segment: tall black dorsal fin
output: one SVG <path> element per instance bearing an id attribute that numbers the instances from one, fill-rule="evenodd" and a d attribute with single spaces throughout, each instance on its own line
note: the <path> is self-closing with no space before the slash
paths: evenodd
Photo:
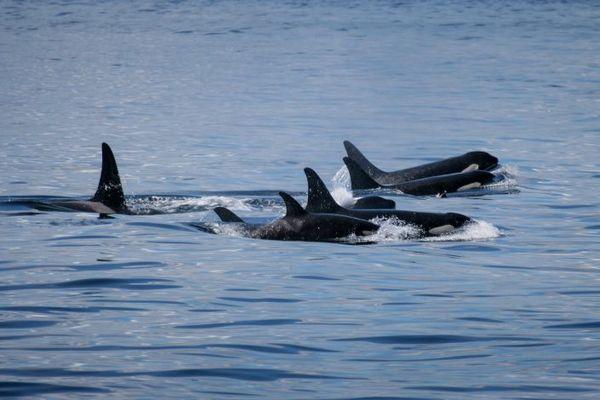
<path id="1" fill-rule="evenodd" d="M 90 200 L 100 202 L 105 205 L 116 211 L 122 211 L 127 209 L 124 195 L 115 158 L 111 149 L 108 144 L 102 142 L 102 167 L 100 179 L 97 190 L 94 197 Z"/>
<path id="2" fill-rule="evenodd" d="M 284 192 L 279 192 L 279 196 L 280 195 L 284 201 L 286 208 L 286 213 L 285 217 L 296 217 L 301 216 L 307 214 L 307 212 L 293 197 L 288 194 Z"/>
<path id="3" fill-rule="evenodd" d="M 350 175 L 351 185 L 352 190 L 371 189 L 382 187 L 365 173 L 355 161 L 347 157 L 344 157 L 343 160 L 347 167 Z"/>
<path id="4" fill-rule="evenodd" d="M 335 202 L 335 201 L 328 190 L 325 184 L 314 170 L 310 168 L 305 168 L 304 171 L 307 179 L 308 187 L 308 199 L 306 209 L 307 212 L 322 213 L 333 213 L 341 207 Z"/>
<path id="5" fill-rule="evenodd" d="M 349 158 L 355 161 L 367 174 L 371 176 L 375 176 L 385 174 L 385 172 L 381 170 L 371 163 L 352 143 L 348 141 L 344 141 L 343 143 Z"/>
<path id="6" fill-rule="evenodd" d="M 224 207 L 217 207 L 212 210 L 216 213 L 223 222 L 230 222 L 243 223 L 244 221 L 238 216 L 230 210 Z"/>

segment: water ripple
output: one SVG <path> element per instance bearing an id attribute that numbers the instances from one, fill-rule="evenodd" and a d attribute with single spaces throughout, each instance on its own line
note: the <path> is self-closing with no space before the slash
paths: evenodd
<path id="1" fill-rule="evenodd" d="M 30 368 L 32 369 L 25 368 L 21 369 L 0 369 L 0 375 L 27 377 L 42 377 L 46 378 L 55 377 L 71 377 L 75 376 L 88 377 L 122 377 L 141 376 L 164 377 L 182 378 L 191 377 L 216 377 L 250 381 L 276 381 L 282 379 L 319 379 L 323 380 L 340 379 L 357 379 L 355 378 L 344 378 L 336 376 L 312 373 L 310 374 L 293 372 L 285 370 L 262 368 L 192 368 L 168 370 L 129 372 L 122 372 L 114 370 L 94 370 L 90 371 L 80 370 L 72 370 L 57 368 Z"/>
<path id="2" fill-rule="evenodd" d="M 21 382 L 0 381 L 0 396 L 11 396 L 16 397 L 25 396 L 42 395 L 56 393 L 110 393 L 111 391 L 107 389 L 93 387 L 83 386 L 62 385 L 32 382 Z"/>
<path id="3" fill-rule="evenodd" d="M 600 329 L 600 321 L 594 321 L 592 322 L 576 323 L 558 324 L 545 326 L 544 328 L 551 329 Z"/>
<path id="4" fill-rule="evenodd" d="M 336 341 L 362 341 L 380 344 L 438 344 L 457 343 L 470 342 L 493 341 L 530 341 L 535 339 L 524 337 L 502 336 L 494 337 L 483 337 L 456 335 L 390 335 L 388 336 L 380 336 L 362 337 L 350 338 L 332 339 Z"/>
<path id="5" fill-rule="evenodd" d="M 43 289 L 68 288 L 113 288 L 133 290 L 153 290 L 178 288 L 182 287 L 178 285 L 156 284 L 156 282 L 172 282 L 171 280 L 165 279 L 137 278 L 90 278 L 84 279 L 53 283 L 27 284 L 5 285 L 0 287 L 0 291 L 13 291 L 20 290 Z"/>
<path id="6" fill-rule="evenodd" d="M 432 391 L 451 392 L 462 393 L 485 392 L 514 392 L 537 393 L 579 393 L 595 391 L 593 388 L 580 387 L 558 386 L 526 385 L 516 385 L 512 386 L 504 385 L 485 385 L 474 387 L 446 386 L 410 386 L 406 389 Z"/>
<path id="7" fill-rule="evenodd" d="M 219 297 L 219 299 L 224 300 L 237 302 L 260 303 L 296 303 L 302 301 L 297 299 L 275 298 L 253 298 L 231 297 Z"/>
<path id="8" fill-rule="evenodd" d="M 13 320 L 9 321 L 0 321 L 0 329 L 30 329 L 51 326 L 56 324 L 60 321 L 44 320 Z"/>
<path id="9" fill-rule="evenodd" d="M 47 314 L 74 313 L 97 313 L 103 311 L 144 311 L 147 309 L 128 307 L 63 307 L 41 306 L 8 306 L 4 307 L 0 307 L 0 311 L 11 311 L 18 312 L 22 311 L 29 312 Z"/>
<path id="10" fill-rule="evenodd" d="M 297 319 L 265 319 L 263 320 L 247 320 L 231 322 L 217 323 L 198 324 L 192 325 L 184 325 L 176 326 L 176 328 L 193 329 L 208 329 L 224 327 L 239 326 L 270 326 L 283 325 L 296 324 L 302 322 L 301 320 Z"/>

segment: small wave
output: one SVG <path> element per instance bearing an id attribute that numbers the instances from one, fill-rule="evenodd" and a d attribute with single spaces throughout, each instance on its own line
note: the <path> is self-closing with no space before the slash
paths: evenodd
<path id="1" fill-rule="evenodd" d="M 361 238 L 357 238 L 357 241 L 376 242 L 389 242 L 400 241 L 417 238 L 422 235 L 422 230 L 415 226 L 406 223 L 396 218 L 375 218 L 370 221 L 374 223 L 380 226 L 380 227 L 375 234 L 367 236 Z"/>
<path id="2" fill-rule="evenodd" d="M 238 326 L 272 326 L 283 325 L 296 324 L 302 321 L 298 319 L 263 319 L 261 320 L 248 320 L 228 322 L 210 323 L 199 324 L 191 325 L 183 325 L 175 326 L 175 328 L 192 329 L 203 329 L 222 328 Z"/>
<path id="3" fill-rule="evenodd" d="M 280 207 L 280 202 L 275 199 L 257 198 L 241 198 L 222 196 L 182 197 L 175 198 L 171 196 L 148 196 L 128 199 L 128 204 L 131 210 L 136 214 L 148 215 L 157 214 L 168 214 L 207 211 L 217 207 L 225 207 L 240 211 L 249 211 L 258 209 L 262 210 L 271 208 L 275 209 Z"/>
<path id="4" fill-rule="evenodd" d="M 377 218 L 370 221 L 380 225 L 380 229 L 375 234 L 363 237 L 352 236 L 348 238 L 348 242 L 354 242 L 359 243 L 388 242 L 403 241 L 415 239 L 426 242 L 453 241 L 465 241 L 486 240 L 495 238 L 500 236 L 501 234 L 498 228 L 488 222 L 476 220 L 462 227 L 445 234 L 437 236 L 422 237 L 423 231 L 417 227 L 406 223 L 395 218 L 387 218 L 385 219 Z"/>
<path id="5" fill-rule="evenodd" d="M 513 178 L 517 178 L 520 174 L 519 169 L 516 165 L 508 164 L 506 165 L 501 165 L 496 169 L 493 171 L 495 174 Z"/>
<path id="6" fill-rule="evenodd" d="M 10 320 L 8 321 L 0 321 L 0 329 L 31 329 L 45 327 L 54 325 L 58 323 L 58 321 L 48 320 Z"/>
<path id="7" fill-rule="evenodd" d="M 107 389 L 94 387 L 62 385 L 20 381 L 18 382 L 4 381 L 0 383 L 0 397 L 9 396 L 19 397 L 23 396 L 42 395 L 61 393 L 65 394 L 66 393 L 110 393 L 111 391 Z"/>
<path id="8" fill-rule="evenodd" d="M 424 242 L 470 241 L 483 240 L 489 240 L 501 236 L 500 230 L 493 225 L 485 221 L 475 220 L 464 226 L 456 229 L 448 233 L 437 236 L 431 236 L 423 237 L 423 231 L 417 227 L 406 223 L 395 218 L 377 218 L 370 221 L 377 224 L 381 227 L 375 234 L 367 236 L 359 237 L 352 235 L 340 241 L 355 244 L 393 242 L 412 240 L 416 240 Z"/>
<path id="9" fill-rule="evenodd" d="M 518 183 L 518 179 L 519 171 L 517 167 L 512 165 L 502 165 L 497 169 L 493 171 L 496 176 L 495 182 L 483 186 L 478 190 L 503 191 L 507 191 L 511 192 L 517 190 Z"/>
<path id="10" fill-rule="evenodd" d="M 51 220 L 48 223 L 49 225 L 54 226 L 79 226 L 86 227 L 84 226 L 106 225 L 111 224 L 110 220 L 106 219 L 100 219 L 97 214 L 84 213 L 82 212 L 77 214 L 77 218 L 70 218 Z"/>
<path id="11" fill-rule="evenodd" d="M 501 234 L 500 230 L 492 224 L 488 222 L 479 220 L 473 220 L 473 221 L 460 228 L 454 230 L 445 235 L 426 237 L 419 240 L 423 241 L 431 242 L 450 241 L 464 241 L 487 240 L 499 237 Z"/>
<path id="12" fill-rule="evenodd" d="M 225 236 L 240 237 L 247 237 L 247 224 L 243 223 L 232 223 L 210 222 L 194 222 L 187 225 L 204 232 L 219 235 Z"/>

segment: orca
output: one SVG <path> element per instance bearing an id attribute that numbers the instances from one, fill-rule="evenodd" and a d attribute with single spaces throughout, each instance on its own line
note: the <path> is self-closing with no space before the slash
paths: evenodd
<path id="1" fill-rule="evenodd" d="M 353 160 L 345 156 L 343 160 L 347 167 L 350 175 L 352 190 L 374 189 L 381 188 L 391 190 L 399 190 L 406 194 L 417 195 L 433 195 L 444 196 L 448 193 L 458 192 L 479 187 L 494 181 L 495 175 L 487 171 L 477 170 L 465 172 L 441 175 L 413 180 L 389 185 L 380 184 L 373 179 Z"/>
<path id="2" fill-rule="evenodd" d="M 315 171 L 309 168 L 305 168 L 304 171 L 307 179 L 308 187 L 308 201 L 306 207 L 306 211 L 314 213 L 327 213 L 340 214 L 368 220 L 375 218 L 395 218 L 403 222 L 417 227 L 424 232 L 424 236 L 435 235 L 446 233 L 462 226 L 472 221 L 469 217 L 456 213 L 436 213 L 382 209 L 378 210 L 372 209 L 350 209 L 340 206 L 331 195 L 324 183 Z"/>
<path id="3" fill-rule="evenodd" d="M 360 236 L 366 236 L 374 234 L 379 228 L 377 224 L 361 219 L 343 215 L 328 213 L 314 213 L 306 211 L 293 197 L 284 192 L 279 192 L 286 206 L 286 213 L 284 217 L 267 224 L 247 224 L 233 212 L 223 207 L 217 207 L 213 210 L 223 222 L 242 223 L 244 236 L 261 239 L 274 240 L 319 241 L 333 241 L 353 235 Z M 210 229 L 194 224 L 194 226 L 211 233 L 217 233 L 215 229 Z"/>
<path id="4" fill-rule="evenodd" d="M 51 200 L 47 202 L 34 201 L 27 204 L 40 211 L 81 211 L 98 213 L 101 217 L 105 217 L 111 214 L 132 214 L 127 206 L 115 158 L 110 146 L 106 143 L 102 143 L 102 166 L 101 173 L 96 193 L 90 200 Z"/>
<path id="5" fill-rule="evenodd" d="M 351 208 L 358 209 L 395 209 L 396 205 L 395 201 L 378 196 L 365 196 L 367 197 L 358 198 L 352 206 Z"/>
<path id="6" fill-rule="evenodd" d="M 474 151 L 466 153 L 460 156 L 449 158 L 418 166 L 406 169 L 389 172 L 382 171 L 373 164 L 349 141 L 344 141 L 343 143 L 349 158 L 353 160 L 373 180 L 382 185 L 393 185 L 405 182 L 434 176 L 473 171 L 480 170 L 488 171 L 496 167 L 499 161 L 495 156 L 483 151 Z"/>

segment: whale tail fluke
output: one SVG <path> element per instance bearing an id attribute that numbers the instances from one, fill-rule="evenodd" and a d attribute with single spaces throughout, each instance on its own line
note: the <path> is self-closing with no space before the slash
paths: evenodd
<path id="1" fill-rule="evenodd" d="M 306 209 L 307 211 L 317 213 L 335 213 L 340 207 L 331 195 L 324 183 L 315 171 L 310 168 L 305 168 L 304 171 L 307 179 L 308 189 L 308 199 Z"/>
<path id="2" fill-rule="evenodd" d="M 373 189 L 382 187 L 370 177 L 366 173 L 355 161 L 348 157 L 344 157 L 343 160 L 347 167 L 349 172 L 351 182 L 351 186 L 352 190 Z"/>
<path id="3" fill-rule="evenodd" d="M 349 141 L 345 140 L 343 143 L 349 158 L 356 162 L 360 167 L 363 170 L 371 177 L 376 177 L 385 174 L 385 172 L 381 170 L 371 163 L 358 149 L 358 148 Z"/>
<path id="4" fill-rule="evenodd" d="M 114 155 L 108 144 L 102 142 L 102 167 L 101 174 L 97 190 L 91 201 L 101 202 L 103 204 L 118 212 L 127 210 L 126 202 Z"/>
<path id="5" fill-rule="evenodd" d="M 279 196 L 280 195 L 284 201 L 286 208 L 286 213 L 284 218 L 291 217 L 299 217 L 308 213 L 292 196 L 287 193 L 283 192 L 279 192 Z"/>
<path id="6" fill-rule="evenodd" d="M 218 216 L 222 222 L 228 222 L 243 223 L 244 221 L 238 216 L 230 210 L 224 207 L 217 207 L 213 210 Z"/>

